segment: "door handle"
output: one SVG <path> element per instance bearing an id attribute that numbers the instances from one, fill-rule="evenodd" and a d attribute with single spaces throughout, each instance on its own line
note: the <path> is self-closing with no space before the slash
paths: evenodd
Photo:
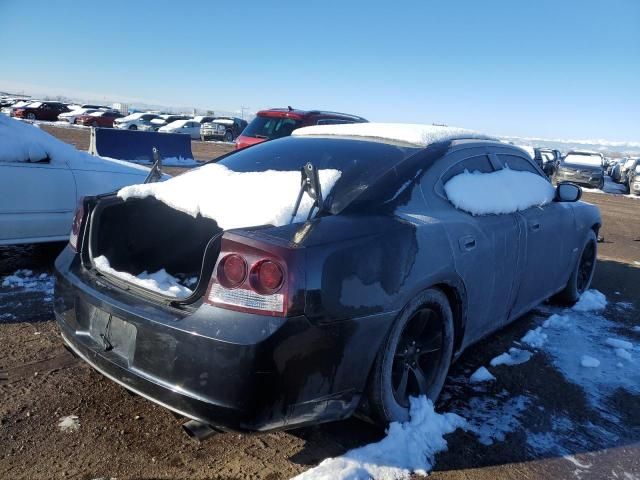
<path id="1" fill-rule="evenodd" d="M 530 224 L 530 230 L 534 232 L 539 231 L 541 228 L 541 226 L 539 222 L 534 222 Z"/>
<path id="2" fill-rule="evenodd" d="M 476 241 L 474 237 L 470 235 L 462 236 L 459 240 L 459 246 L 462 251 L 469 251 L 473 250 L 476 246 Z"/>

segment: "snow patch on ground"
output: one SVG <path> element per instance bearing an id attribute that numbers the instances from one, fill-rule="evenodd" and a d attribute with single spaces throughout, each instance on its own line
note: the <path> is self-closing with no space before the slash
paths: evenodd
<path id="1" fill-rule="evenodd" d="M 58 426 L 62 432 L 66 432 L 70 433 L 79 430 L 80 424 L 78 416 L 74 415 L 70 415 L 62 418 L 59 421 Z"/>
<path id="2" fill-rule="evenodd" d="M 531 403 L 531 399 L 521 395 L 510 397 L 508 392 L 504 391 L 496 396 L 473 397 L 467 403 L 467 407 L 456 412 L 468 421 L 467 429 L 475 433 L 480 443 L 484 445 L 491 445 L 496 441 L 500 442 L 505 440 L 506 434 L 514 431 L 521 426 L 519 419 Z"/>
<path id="3" fill-rule="evenodd" d="M 494 358 L 490 362 L 491 366 L 505 365 L 510 366 L 521 364 L 527 362 L 531 357 L 533 355 L 530 351 L 518 349 L 519 348 L 511 347 L 509 351 L 502 354 Z"/>
<path id="4" fill-rule="evenodd" d="M 587 355 L 583 355 L 581 358 L 581 365 L 582 367 L 591 368 L 595 368 L 599 367 L 600 363 L 600 361 L 596 358 Z"/>
<path id="5" fill-rule="evenodd" d="M 491 374 L 485 367 L 480 367 L 471 375 L 469 379 L 471 383 L 477 383 L 491 381 L 495 381 L 496 377 Z"/>
<path id="6" fill-rule="evenodd" d="M 3 278 L 1 285 L 3 287 L 13 289 L 19 289 L 25 292 L 39 292 L 44 294 L 47 302 L 51 301 L 54 291 L 55 277 L 46 273 L 35 273 L 31 270 L 27 269 L 19 269 L 12 274 Z"/>
<path id="7" fill-rule="evenodd" d="M 448 198 L 456 208 L 470 213 L 474 215 L 501 214 L 507 214 L 546 204 L 552 201 L 555 196 L 555 189 L 549 182 L 540 176 L 529 172 L 512 170 L 508 168 L 489 173 L 473 172 L 466 171 L 453 177 L 443 186 Z"/>
<path id="8" fill-rule="evenodd" d="M 192 294 L 192 290 L 181 284 L 177 278 L 169 274 L 163 269 L 153 273 L 143 272 L 135 276 L 127 272 L 117 271 L 111 267 L 108 259 L 104 256 L 100 256 L 93 259 L 94 264 L 99 271 L 112 275 L 127 282 L 137 285 L 149 290 L 168 296 L 179 298 L 185 298 Z"/>
<path id="9" fill-rule="evenodd" d="M 548 338 L 546 334 L 542 330 L 542 326 L 537 328 L 529 331 L 522 337 L 521 342 L 522 342 L 534 348 L 541 348 L 544 344 Z"/>
<path id="10" fill-rule="evenodd" d="M 447 450 L 447 443 L 443 436 L 467 425 L 462 417 L 452 413 L 439 414 L 435 412 L 432 402 L 425 397 L 411 398 L 411 413 L 409 422 L 390 424 L 386 437 L 380 441 L 350 451 L 339 457 L 326 459 L 317 466 L 297 476 L 294 480 L 350 480 L 374 478 L 378 480 L 394 480 L 409 479 L 412 473 L 426 475 L 433 467 L 435 454 Z"/>
<path id="11" fill-rule="evenodd" d="M 199 214 L 215 220 L 222 229 L 229 229 L 270 224 L 276 226 L 288 224 L 300 187 L 301 176 L 299 171 L 234 172 L 221 164 L 208 164 L 161 183 L 154 183 L 128 186 L 121 189 L 117 194 L 122 199 L 154 197 L 170 207 L 195 217 Z M 323 195 L 326 198 L 341 174 L 339 170 L 328 169 L 318 171 Z M 302 221 L 306 219 L 314 201 L 306 194 L 302 199 L 295 221 Z M 238 192 L 251 192 L 251 196 L 255 201 L 229 202 L 229 198 L 235 198 Z"/>
<path id="12" fill-rule="evenodd" d="M 607 338 L 606 343 L 608 345 L 617 349 L 620 349 L 629 350 L 633 349 L 633 345 L 631 342 L 615 338 Z"/>

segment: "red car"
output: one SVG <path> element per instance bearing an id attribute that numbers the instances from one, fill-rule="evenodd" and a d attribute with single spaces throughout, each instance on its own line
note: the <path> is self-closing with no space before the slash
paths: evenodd
<path id="1" fill-rule="evenodd" d="M 98 127 L 113 128 L 113 126 L 115 119 L 124 117 L 119 112 L 113 111 L 97 111 L 92 113 L 82 115 L 76 118 L 76 124 L 84 125 L 85 126 Z"/>
<path id="2" fill-rule="evenodd" d="M 256 116 L 248 125 L 237 138 L 235 144 L 236 149 L 244 148 L 264 141 L 291 135 L 292 131 L 301 127 L 316 125 L 355 123 L 364 123 L 369 121 L 359 116 L 341 113 L 316 110 L 306 111 L 289 108 L 277 108 L 259 111 Z"/>
<path id="3" fill-rule="evenodd" d="M 17 118 L 22 118 L 32 120 L 41 120 L 56 121 L 61 113 L 65 113 L 71 110 L 64 104 L 60 102 L 54 102 L 44 101 L 42 102 L 34 102 L 18 108 L 14 108 L 12 111 L 12 115 Z"/>

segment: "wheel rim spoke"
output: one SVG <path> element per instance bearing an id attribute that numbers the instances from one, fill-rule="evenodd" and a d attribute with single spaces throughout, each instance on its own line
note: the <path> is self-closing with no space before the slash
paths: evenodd
<path id="1" fill-rule="evenodd" d="M 439 334 L 433 337 L 432 337 L 427 340 L 420 343 L 420 349 L 419 354 L 422 355 L 439 351 L 442 347 L 442 336 L 443 335 Z"/>
<path id="2" fill-rule="evenodd" d="M 428 387 L 427 380 L 421 368 L 417 365 L 410 367 L 418 386 L 419 392 L 423 394 L 427 392 Z"/>
<path id="3" fill-rule="evenodd" d="M 396 389 L 396 394 L 397 398 L 405 402 L 407 398 L 407 388 L 408 382 L 409 370 L 406 366 L 403 370 L 402 376 L 399 383 L 398 387 Z"/>

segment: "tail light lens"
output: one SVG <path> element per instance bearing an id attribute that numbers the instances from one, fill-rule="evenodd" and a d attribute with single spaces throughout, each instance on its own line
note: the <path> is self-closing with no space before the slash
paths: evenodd
<path id="1" fill-rule="evenodd" d="M 270 246 L 249 241 L 252 245 L 222 237 L 220 256 L 205 297 L 206 303 L 223 308 L 239 311 L 277 316 L 288 316 L 298 309 L 291 299 L 303 297 L 294 295 L 296 280 L 302 276 L 294 274 L 283 257 Z"/>
<path id="2" fill-rule="evenodd" d="M 84 217 L 85 212 L 84 209 L 84 198 L 81 198 L 76 208 L 73 219 L 69 240 L 69 244 L 74 251 L 78 253 L 78 245 L 82 224 Z"/>

